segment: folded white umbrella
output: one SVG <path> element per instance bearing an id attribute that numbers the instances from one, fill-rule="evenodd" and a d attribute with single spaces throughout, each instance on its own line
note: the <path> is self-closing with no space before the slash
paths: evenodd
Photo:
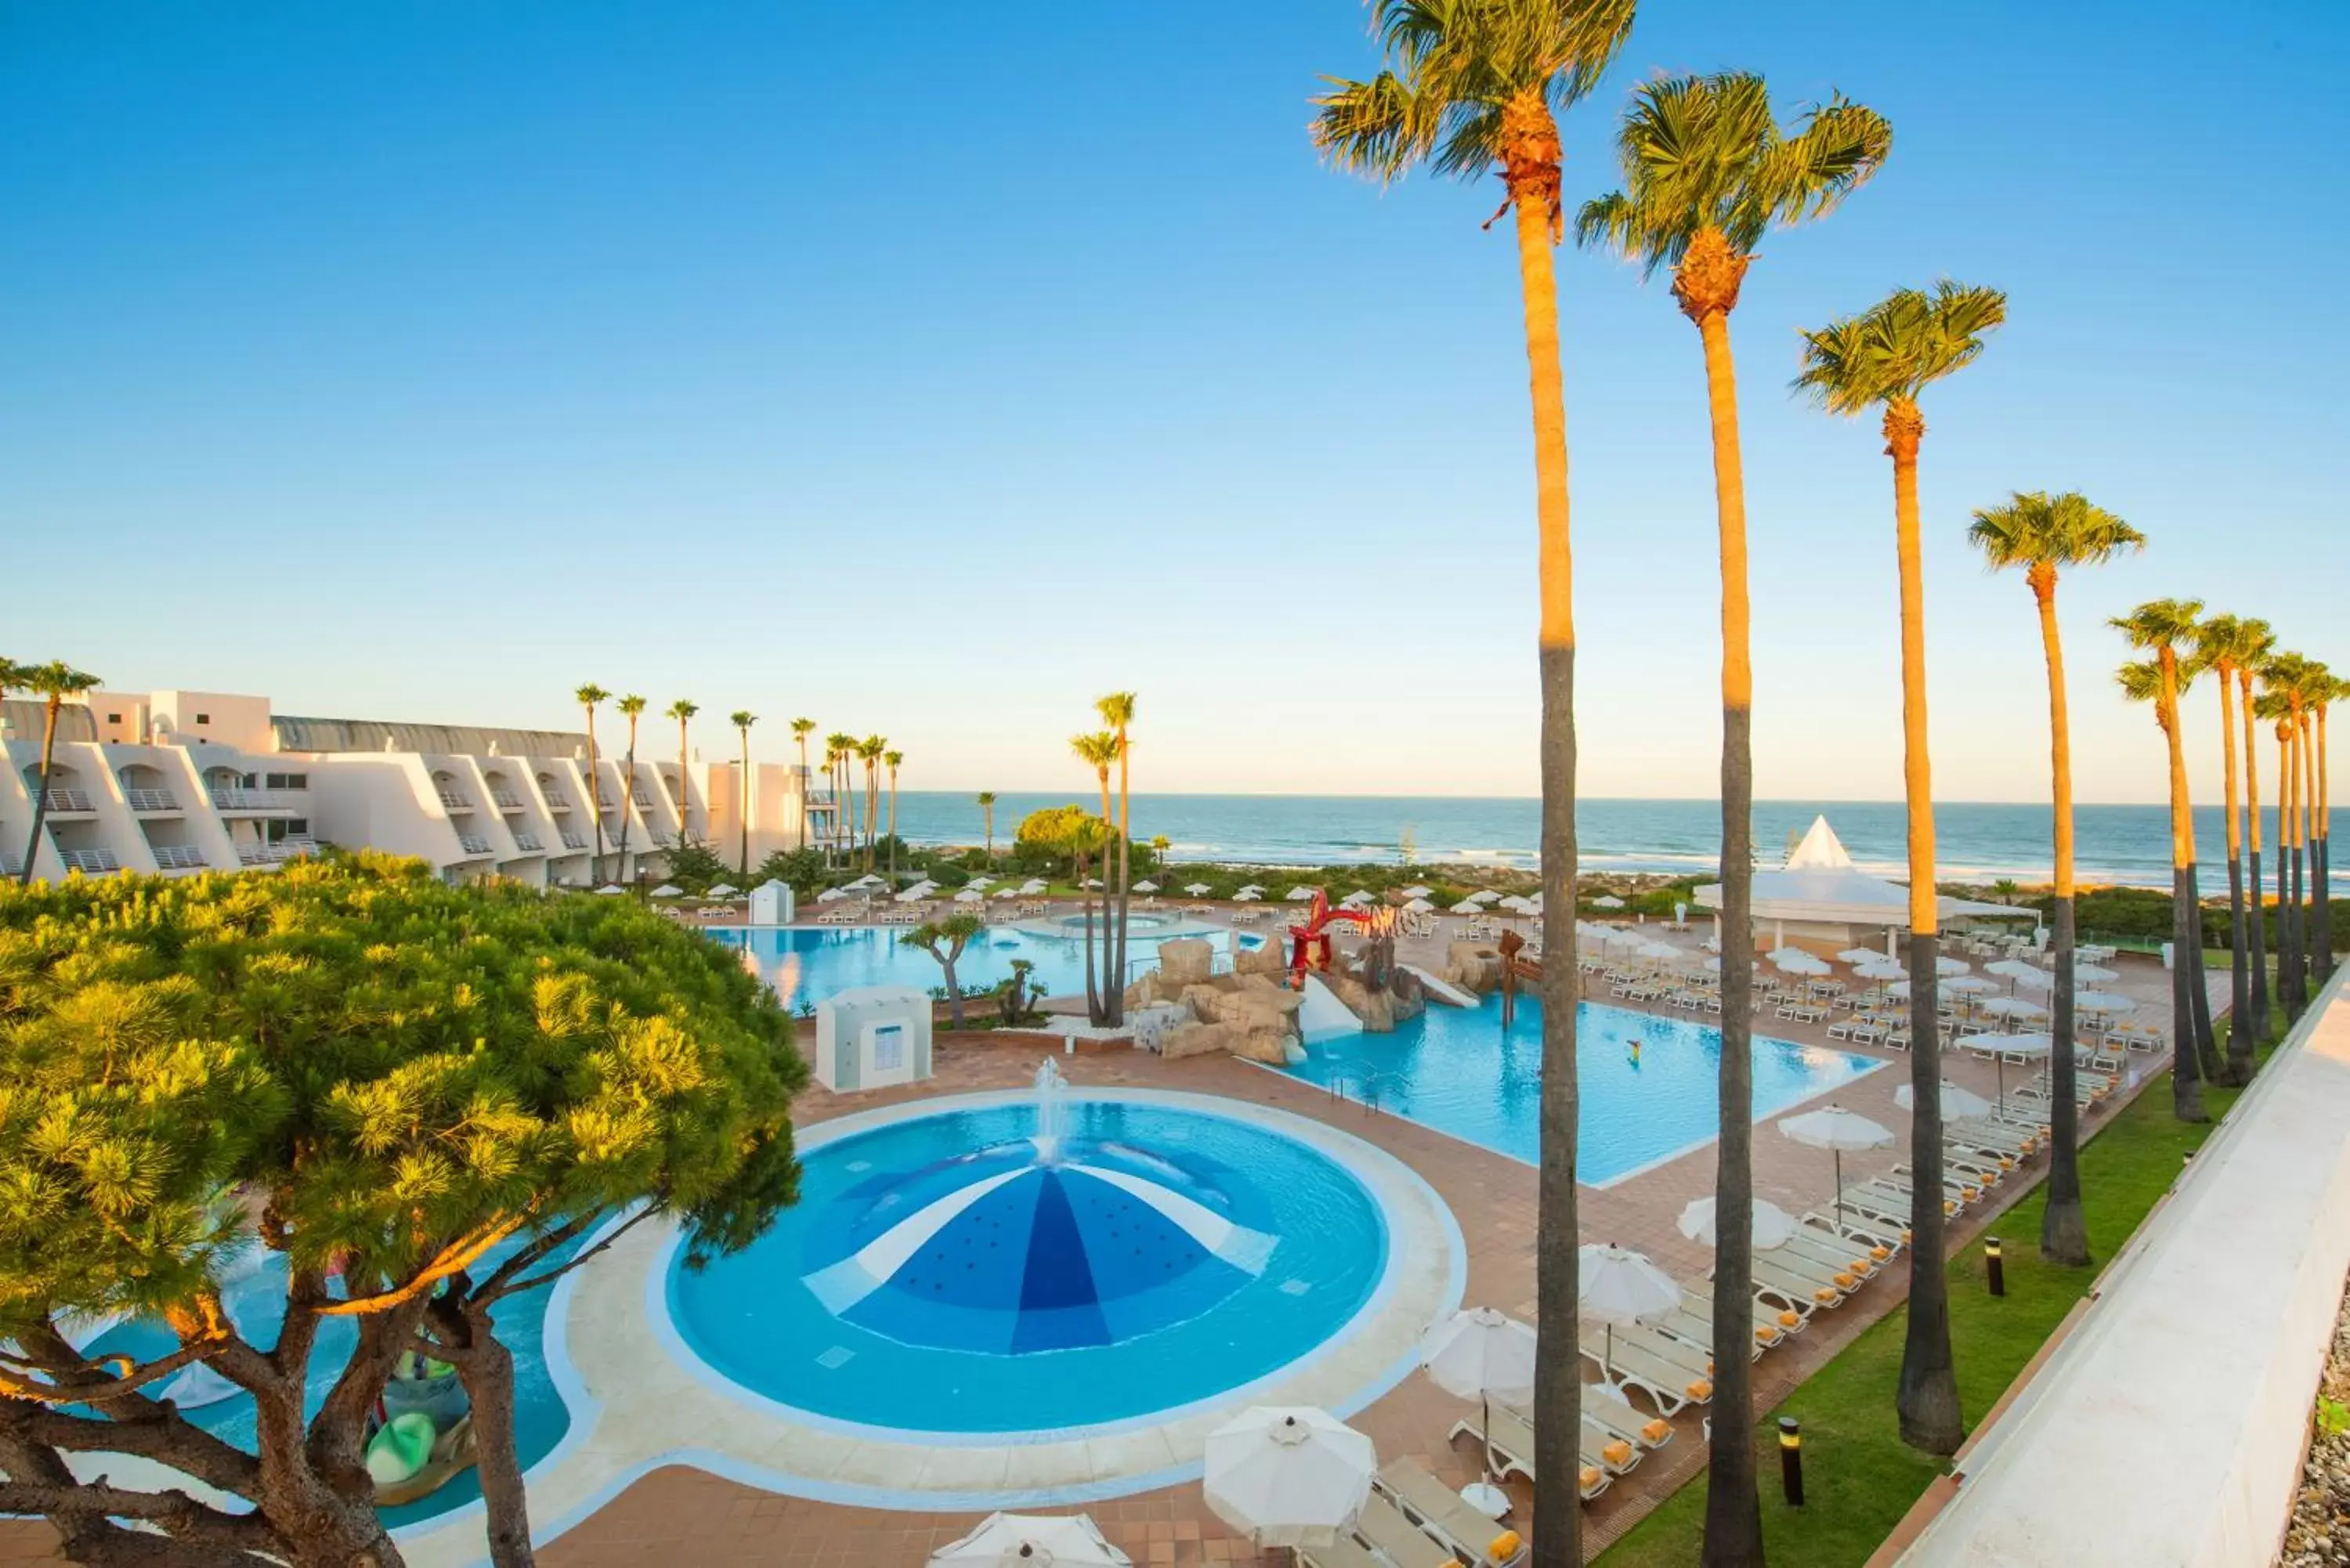
<path id="1" fill-rule="evenodd" d="M 1578 1248 L 1579 1316 L 1607 1328 L 1603 1350 L 1603 1377 L 1612 1383 L 1612 1331 L 1615 1326 L 1629 1326 L 1662 1319 L 1679 1307 L 1681 1293 L 1679 1284 L 1645 1255 L 1610 1243 L 1589 1243 Z"/>
<path id="2" fill-rule="evenodd" d="M 650 896 L 657 898 L 675 898 L 683 895 L 683 889 L 675 884 L 664 883 L 652 889 Z"/>
<path id="3" fill-rule="evenodd" d="M 1945 1122 L 1974 1120 L 1982 1117 L 1992 1109 L 1991 1102 L 1944 1078 L 1940 1083 L 1939 1103 L 1940 1114 Z M 1897 1087 L 1895 1096 L 1896 1106 L 1904 1110 L 1914 1110 L 1916 1099 L 1914 1085 L 1905 1083 Z"/>
<path id="4" fill-rule="evenodd" d="M 1783 1210 L 1759 1198 L 1752 1202 L 1751 1244 L 1757 1251 L 1771 1251 L 1786 1243 L 1794 1235 L 1798 1222 Z M 1677 1226 L 1684 1236 L 1707 1247 L 1717 1246 L 1716 1199 L 1709 1197 L 1693 1200 L 1682 1210 Z"/>
<path id="5" fill-rule="evenodd" d="M 1824 976 L 1831 972 L 1831 966 L 1807 950 L 1782 946 L 1767 955 L 1771 962 L 1783 972 L 1806 976 Z"/>
<path id="6" fill-rule="evenodd" d="M 1159 885 L 1152 880 L 1146 880 L 1133 884 L 1133 890 L 1149 894 L 1154 894 L 1159 890 Z"/>
<path id="7" fill-rule="evenodd" d="M 1184 890 L 1189 896 L 1197 897 L 1207 893 L 1211 890 L 1211 885 L 1195 882 L 1185 886 Z"/>
<path id="8" fill-rule="evenodd" d="M 1856 1150 L 1889 1147 L 1895 1138 L 1890 1129 L 1833 1103 L 1822 1109 L 1786 1118 L 1776 1125 L 1783 1135 L 1800 1144 L 1834 1152 L 1836 1229 L 1841 1235 L 1841 1154 L 1847 1149 Z"/>
<path id="9" fill-rule="evenodd" d="M 1210 1434 L 1205 1442 L 1203 1495 L 1211 1512 L 1260 1548 L 1326 1545 L 1354 1521 L 1368 1497 L 1377 1462 L 1371 1439 L 1316 1407 L 1258 1406 Z"/>
<path id="10" fill-rule="evenodd" d="M 999 1512 L 992 1515 L 969 1535 L 931 1553 L 929 1562 L 952 1568 L 1130 1568 L 1130 1558 L 1106 1541 L 1088 1516 L 1031 1516 Z"/>

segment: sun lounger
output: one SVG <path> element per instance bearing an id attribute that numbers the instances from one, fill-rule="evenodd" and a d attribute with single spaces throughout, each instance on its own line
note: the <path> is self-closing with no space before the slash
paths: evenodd
<path id="1" fill-rule="evenodd" d="M 1510 1568 L 1525 1556 L 1523 1545 L 1511 1560 L 1495 1560 L 1484 1549 L 1503 1532 L 1501 1525 L 1462 1501 L 1458 1493 L 1413 1459 L 1396 1459 L 1381 1469 L 1374 1485 L 1410 1521 L 1473 1568 Z"/>
<path id="2" fill-rule="evenodd" d="M 1620 1392 L 1607 1385 L 1585 1384 L 1583 1390 L 1583 1412 L 1586 1421 L 1607 1435 L 1650 1452 L 1669 1445 L 1675 1433 L 1670 1424 L 1662 1418 L 1643 1418 Z"/>
<path id="3" fill-rule="evenodd" d="M 1895 1256 L 1909 1242 L 1907 1218 L 1887 1220 L 1847 1206 L 1840 1213 L 1833 1206 L 1810 1212 L 1803 1217 L 1805 1224 L 1825 1232 L 1879 1248 Z"/>
<path id="4" fill-rule="evenodd" d="M 1347 1536 L 1341 1536 L 1326 1545 L 1297 1548 L 1295 1552 L 1296 1560 L 1303 1568 L 1389 1568 L 1367 1548 Z"/>
<path id="5" fill-rule="evenodd" d="M 1710 1293 L 1684 1289 L 1680 1308 L 1651 1327 L 1693 1345 L 1711 1351 L 1713 1328 L 1712 1301 Z M 1790 1324 L 1783 1312 L 1758 1300 L 1752 1303 L 1753 1356 L 1758 1359 L 1762 1350 L 1776 1345 L 1801 1327 L 1801 1320 Z"/>
<path id="6" fill-rule="evenodd" d="M 1503 1476 L 1519 1474 L 1531 1482 L 1535 1480 L 1534 1438 L 1531 1424 L 1521 1414 L 1505 1406 L 1494 1406 L 1476 1417 L 1457 1423 L 1450 1436 L 1456 1438 L 1464 1431 L 1482 1439 L 1495 1471 Z M 1588 1502 L 1605 1491 L 1613 1479 L 1604 1468 L 1586 1462 L 1580 1468 L 1577 1490 L 1582 1501 Z"/>
<path id="7" fill-rule="evenodd" d="M 1790 1239 L 1775 1251 L 1798 1254 L 1816 1261 L 1837 1265 L 1862 1276 L 1872 1275 L 1889 1262 L 1898 1248 L 1863 1239 L 1836 1235 L 1830 1226 L 1807 1222 L 1797 1225 Z"/>
<path id="8" fill-rule="evenodd" d="M 1991 1184 L 1970 1173 L 1950 1171 L 1946 1150 L 1945 1171 L 1941 1183 L 1944 1195 L 1963 1206 L 1979 1200 Z M 1908 1165 L 1897 1165 L 1882 1179 L 1906 1190 L 1913 1184 L 1914 1173 Z"/>
<path id="9" fill-rule="evenodd" d="M 1858 1276 L 1846 1274 L 1841 1277 L 1851 1282 L 1849 1288 L 1835 1282 L 1837 1277 L 1824 1271 L 1816 1272 L 1801 1260 L 1782 1260 L 1766 1253 L 1756 1253 L 1752 1262 L 1757 1293 L 1784 1303 L 1791 1310 L 1807 1319 L 1817 1308 L 1840 1306 L 1845 1296 L 1862 1282 Z"/>
<path id="10" fill-rule="evenodd" d="M 1681 1358 L 1689 1347 L 1676 1345 L 1664 1354 L 1631 1330 L 1618 1335 L 1610 1346 L 1596 1330 L 1587 1330 L 1579 1348 L 1583 1357 L 1600 1368 L 1603 1375 L 1622 1386 L 1638 1389 L 1648 1397 L 1660 1415 L 1669 1418 L 1692 1403 L 1710 1403 L 1713 1386 L 1706 1357 L 1700 1356 L 1694 1367 Z"/>
<path id="11" fill-rule="evenodd" d="M 1394 1568 L 1459 1568 L 1454 1553 L 1424 1532 L 1387 1498 L 1374 1488 L 1354 1524 L 1356 1539 L 1367 1545 Z"/>

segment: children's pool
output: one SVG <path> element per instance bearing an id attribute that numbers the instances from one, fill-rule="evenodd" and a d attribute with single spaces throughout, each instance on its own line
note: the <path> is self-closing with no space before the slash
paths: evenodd
<path id="1" fill-rule="evenodd" d="M 943 986 L 943 971 L 928 951 L 906 946 L 899 940 L 909 928 L 881 927 L 718 929 L 708 933 L 712 939 L 743 950 L 758 972 L 772 983 L 788 1010 L 796 1012 L 844 990 L 874 985 L 905 985 L 926 991 Z M 1011 977 L 1015 959 L 1034 964 L 1030 983 L 1050 996 L 1084 993 L 1087 948 L 1080 925 L 1062 935 L 1017 925 L 987 928 L 972 939 L 956 967 L 961 986 L 992 986 Z M 1157 944 L 1180 936 L 1208 940 L 1220 955 L 1229 955 L 1234 932 L 1166 916 L 1136 915 L 1128 934 L 1128 981 L 1157 963 Z M 1244 948 L 1253 948 L 1267 939 L 1256 933 L 1241 933 L 1238 939 Z"/>
<path id="2" fill-rule="evenodd" d="M 1542 1020 L 1540 1002 L 1521 995 L 1513 1024 L 1503 1029 L 1497 996 L 1472 1009 L 1434 1005 L 1390 1034 L 1349 1034 L 1309 1044 L 1295 1075 L 1374 1099 L 1380 1108 L 1530 1163 L 1537 1159 Z M 1587 1002 L 1580 1003 L 1577 1054 L 1580 1107 L 1578 1172 L 1584 1183 L 1603 1187 L 1709 1142 L 1716 1137 L 1721 1031 L 1692 1020 L 1649 1015 Z M 1757 1035 L 1753 1041 L 1753 1105 L 1757 1121 L 1845 1085 L 1887 1064 L 1867 1056 Z"/>

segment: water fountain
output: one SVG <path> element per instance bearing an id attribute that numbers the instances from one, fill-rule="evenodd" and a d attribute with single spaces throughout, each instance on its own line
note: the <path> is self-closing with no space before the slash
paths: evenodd
<path id="1" fill-rule="evenodd" d="M 1034 1141 L 1042 1164 L 1056 1164 L 1066 1136 L 1067 1112 L 1065 1098 L 1067 1082 L 1053 1057 L 1043 1059 L 1033 1079 L 1036 1106 Z"/>

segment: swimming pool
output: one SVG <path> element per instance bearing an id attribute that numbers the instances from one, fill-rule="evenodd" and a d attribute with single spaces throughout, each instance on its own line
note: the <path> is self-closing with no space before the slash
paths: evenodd
<path id="1" fill-rule="evenodd" d="M 1381 1108 L 1530 1163 L 1537 1158 L 1542 1013 L 1539 1001 L 1522 995 L 1513 1026 L 1502 1028 L 1497 996 L 1472 1009 L 1434 1005 L 1391 1033 L 1347 1034 L 1307 1044 L 1305 1060 L 1287 1069 L 1300 1077 L 1373 1097 Z M 1721 1032 L 1711 1025 L 1584 1002 L 1578 1013 L 1579 1179 L 1604 1187 L 1712 1140 L 1716 1132 Z M 1858 1054 L 1757 1035 L 1753 1041 L 1753 1106 L 1758 1120 L 1846 1084 L 1887 1064 Z"/>
<path id="2" fill-rule="evenodd" d="M 707 933 L 712 939 L 744 950 L 760 975 L 773 984 L 786 1009 L 795 1012 L 844 990 L 872 985 L 906 985 L 927 991 L 943 985 L 941 967 L 924 950 L 904 946 L 899 940 L 909 928 L 878 927 L 719 929 Z M 1014 959 L 1035 964 L 1031 983 L 1051 996 L 1084 993 L 1087 949 L 1079 925 L 1065 937 L 1022 926 L 990 927 L 972 938 L 956 968 L 962 986 L 992 985 L 1010 978 Z M 1233 932 L 1159 915 L 1149 929 L 1137 914 L 1129 934 L 1130 979 L 1157 961 L 1157 943 L 1180 936 L 1208 940 L 1220 955 L 1230 953 Z M 1241 944 L 1253 949 L 1266 939 L 1258 934 L 1241 934 Z"/>
<path id="3" fill-rule="evenodd" d="M 570 1412 L 550 1373 L 545 1331 L 549 1295 L 557 1287 L 550 1282 L 501 1302 L 495 1314 L 499 1336 L 514 1358 L 515 1440 L 520 1461 L 525 1471 L 555 1450 L 570 1427 Z M 259 1252 L 224 1285 L 224 1305 L 242 1337 L 265 1352 L 276 1344 L 285 1314 L 286 1263 L 283 1253 Z M 357 1334 L 354 1318 L 338 1316 L 322 1319 L 310 1359 L 306 1386 L 306 1415 L 314 1415 L 348 1362 Z M 196 1425 L 248 1453 L 256 1448 L 256 1410 L 250 1396 L 238 1389 L 204 1403 L 182 1402 L 182 1413 Z M 468 1467 L 433 1492 L 411 1503 L 379 1511 L 386 1525 L 397 1531 L 432 1520 L 480 1501 L 478 1472 Z M 122 1353 L 145 1361 L 175 1350 L 179 1340 L 160 1319 L 138 1319 L 114 1324 L 83 1347 L 92 1357 Z M 492 1250 L 484 1259 L 484 1271 L 502 1262 L 528 1239 L 519 1236 Z M 583 1242 L 575 1241 L 550 1255 L 553 1261 L 567 1260 Z"/>
<path id="4" fill-rule="evenodd" d="M 853 1132 L 803 1153 L 802 1199 L 758 1241 L 695 1272 L 672 1257 L 662 1286 L 670 1322 L 685 1353 L 715 1378 L 790 1416 L 903 1434 L 1060 1434 L 1118 1425 L 1232 1394 L 1307 1359 L 1367 1309 L 1388 1271 L 1388 1226 L 1378 1201 L 1333 1158 L 1251 1120 L 1147 1102 L 1090 1097 L 1066 1101 L 1061 1127 L 1042 1128 L 1033 1102 L 993 1100 Z"/>

